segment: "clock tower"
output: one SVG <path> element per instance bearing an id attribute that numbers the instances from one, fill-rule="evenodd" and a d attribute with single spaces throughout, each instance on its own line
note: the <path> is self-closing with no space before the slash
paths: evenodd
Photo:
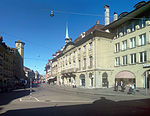
<path id="1" fill-rule="evenodd" d="M 19 53 L 23 60 L 24 58 L 24 47 L 25 43 L 20 41 L 20 40 L 16 41 L 15 40 L 16 48 L 17 49 Z"/>

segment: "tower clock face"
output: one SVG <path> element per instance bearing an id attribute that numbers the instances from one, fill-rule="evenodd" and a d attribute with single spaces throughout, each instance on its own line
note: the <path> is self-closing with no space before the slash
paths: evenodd
<path id="1" fill-rule="evenodd" d="M 18 43 L 18 47 L 20 47 L 20 43 Z"/>

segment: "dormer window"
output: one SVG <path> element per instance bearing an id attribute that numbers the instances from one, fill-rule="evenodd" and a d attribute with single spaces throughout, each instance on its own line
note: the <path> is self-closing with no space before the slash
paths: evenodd
<path id="1" fill-rule="evenodd" d="M 124 36 L 127 32 L 127 29 L 125 25 L 123 28 L 123 34 Z"/>
<path id="2" fill-rule="evenodd" d="M 137 22 L 132 22 L 131 25 L 131 31 L 135 31 L 136 23 Z"/>
<path id="3" fill-rule="evenodd" d="M 146 23 L 145 17 L 144 17 L 139 20 L 139 24 L 140 28 L 141 28 L 145 27 Z"/>
<path id="4" fill-rule="evenodd" d="M 120 37 L 119 36 L 119 29 L 117 29 L 116 32 L 116 38 Z"/>

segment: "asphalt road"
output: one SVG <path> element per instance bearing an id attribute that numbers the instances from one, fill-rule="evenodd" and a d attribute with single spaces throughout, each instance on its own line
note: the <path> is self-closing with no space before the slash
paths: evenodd
<path id="1" fill-rule="evenodd" d="M 136 116 L 150 116 L 150 99 L 146 98 L 139 97 L 133 96 L 125 96 L 97 95 L 81 93 L 68 91 L 62 89 L 54 86 L 50 86 L 46 84 L 41 84 L 39 87 L 33 88 L 33 91 L 31 95 L 29 89 L 24 90 L 24 89 L 17 90 L 12 92 L 0 94 L 0 116 L 53 116 L 104 116 L 115 116 L 131 116 L 129 115 Z"/>

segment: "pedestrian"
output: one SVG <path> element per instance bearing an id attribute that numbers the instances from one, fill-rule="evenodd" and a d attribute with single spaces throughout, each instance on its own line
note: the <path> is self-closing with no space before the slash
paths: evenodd
<path id="1" fill-rule="evenodd" d="M 121 91 L 124 92 L 125 88 L 125 84 L 122 80 L 121 82 Z"/>
<path id="2" fill-rule="evenodd" d="M 131 86 L 131 90 L 132 94 L 135 94 L 134 88 L 135 89 L 134 83 L 132 83 Z"/>
<path id="3" fill-rule="evenodd" d="M 114 88 L 115 86 L 115 91 L 118 91 L 118 82 L 116 80 L 115 84 Z"/>

